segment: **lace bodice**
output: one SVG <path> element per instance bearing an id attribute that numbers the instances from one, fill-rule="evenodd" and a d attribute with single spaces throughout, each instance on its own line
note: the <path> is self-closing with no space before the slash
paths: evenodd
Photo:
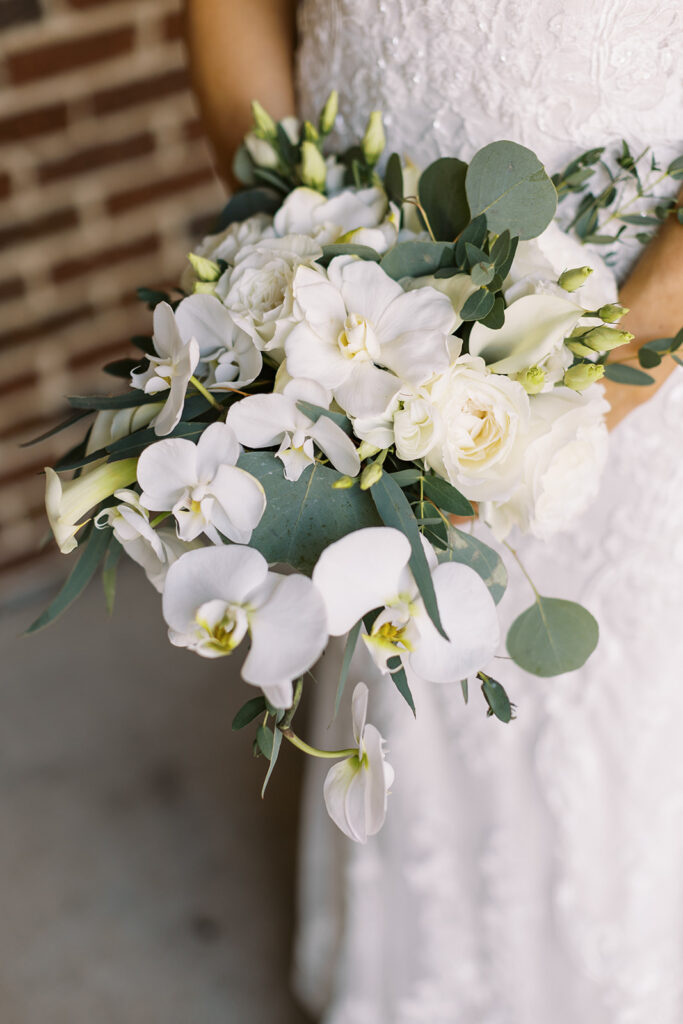
<path id="1" fill-rule="evenodd" d="M 552 174 L 585 149 L 627 138 L 635 154 L 650 146 L 663 167 L 683 150 L 683 8 L 679 0 L 573 0 L 542 0 L 408 0 L 302 0 L 299 15 L 298 89 L 301 112 L 313 117 L 332 86 L 340 91 L 340 116 L 336 142 L 346 142 L 361 135 L 368 112 L 375 107 L 384 110 L 389 148 L 406 154 L 422 166 L 441 155 L 457 155 L 465 159 L 496 138 L 508 138 L 533 148 Z M 634 249 L 624 248 L 617 267 L 623 273 L 633 258 Z"/>

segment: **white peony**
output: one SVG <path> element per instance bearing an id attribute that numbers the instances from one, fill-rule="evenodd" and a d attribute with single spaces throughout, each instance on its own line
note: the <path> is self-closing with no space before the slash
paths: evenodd
<path id="1" fill-rule="evenodd" d="M 522 385 L 505 376 L 489 372 L 480 356 L 463 355 L 430 387 L 431 399 L 440 416 L 440 432 L 426 458 L 428 464 L 472 500 L 505 500 L 514 490 L 519 478 L 529 420 L 529 399 Z"/>
<path id="2" fill-rule="evenodd" d="M 399 396 L 399 404 L 393 418 L 394 441 L 398 458 L 407 461 L 416 461 L 426 456 L 433 446 L 440 429 L 440 414 L 433 402 L 427 389 L 423 388 Z"/>
<path id="3" fill-rule="evenodd" d="M 514 525 L 544 540 L 570 527 L 596 496 L 608 452 L 608 437 L 604 417 L 609 408 L 601 386 L 597 385 L 579 394 L 566 388 L 556 388 L 552 393 L 535 396 L 531 401 L 532 417 L 529 438 L 524 455 L 522 480 L 507 501 L 487 503 L 484 508 L 484 516 L 498 539 L 504 539 Z"/>
<path id="4" fill-rule="evenodd" d="M 228 270 L 217 282 L 216 293 L 228 309 L 236 323 L 248 333 L 258 348 L 268 351 L 281 348 L 298 319 L 294 306 L 292 283 L 297 270 L 300 266 L 313 267 L 314 262 L 322 253 L 320 246 L 310 238 L 300 234 L 292 234 L 281 238 L 266 239 L 244 248 L 237 254 L 234 267 Z"/>

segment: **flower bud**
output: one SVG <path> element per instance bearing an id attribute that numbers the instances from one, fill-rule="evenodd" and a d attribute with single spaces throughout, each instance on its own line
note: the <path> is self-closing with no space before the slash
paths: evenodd
<path id="1" fill-rule="evenodd" d="M 197 277 L 200 282 L 215 282 L 221 275 L 221 269 L 218 263 L 205 257 L 200 256 L 190 251 L 187 257 Z"/>
<path id="2" fill-rule="evenodd" d="M 370 114 L 361 146 L 364 158 L 370 166 L 374 166 L 377 162 L 383 151 L 386 143 L 381 111 L 377 110 Z"/>
<path id="3" fill-rule="evenodd" d="M 361 490 L 368 490 L 381 479 L 383 472 L 382 466 L 376 462 L 365 466 L 361 474 L 360 483 Z"/>
<path id="4" fill-rule="evenodd" d="M 305 186 L 321 191 L 325 188 L 327 170 L 325 161 L 316 144 L 306 139 L 301 145 L 301 157 L 300 174 L 302 182 Z"/>
<path id="5" fill-rule="evenodd" d="M 570 293 L 575 291 L 583 285 L 588 278 L 593 272 L 592 268 L 588 266 L 584 266 L 567 270 L 560 275 L 558 282 L 561 288 Z"/>
<path id="6" fill-rule="evenodd" d="M 525 391 L 530 395 L 538 394 L 542 391 L 546 381 L 546 375 L 544 370 L 537 366 L 532 366 L 518 373 L 514 377 L 515 380 L 522 384 Z"/>
<path id="7" fill-rule="evenodd" d="M 594 351 L 601 352 L 607 352 L 628 343 L 633 340 L 634 336 L 632 333 L 605 326 L 600 326 L 591 330 L 582 337 L 581 341 Z"/>
<path id="8" fill-rule="evenodd" d="M 277 167 L 279 163 L 279 159 L 278 154 L 271 143 L 254 132 L 249 132 L 244 139 L 244 144 L 254 164 L 258 167 L 262 167 L 268 169 L 273 169 Z"/>
<path id="9" fill-rule="evenodd" d="M 215 282 L 207 281 L 196 281 L 193 288 L 193 294 L 215 294 Z"/>
<path id="10" fill-rule="evenodd" d="M 605 370 L 603 364 L 585 363 L 581 363 L 570 368 L 564 373 L 563 383 L 568 387 L 575 391 L 580 392 L 586 389 L 604 376 Z"/>
<path id="11" fill-rule="evenodd" d="M 355 481 L 352 477 L 348 476 L 342 476 L 332 484 L 332 488 L 341 490 L 350 488 L 354 486 Z"/>
<path id="12" fill-rule="evenodd" d="M 369 441 L 363 440 L 358 449 L 358 453 L 361 460 L 372 457 L 380 451 L 380 448 L 370 443 Z"/>
<path id="13" fill-rule="evenodd" d="M 337 90 L 332 90 L 329 95 L 322 110 L 319 121 L 319 130 L 322 135 L 327 135 L 332 131 L 338 112 L 338 94 Z"/>
<path id="14" fill-rule="evenodd" d="M 303 127 L 303 139 L 317 144 L 319 140 L 319 134 L 317 128 L 309 121 L 305 121 Z"/>
<path id="15" fill-rule="evenodd" d="M 603 320 L 608 323 L 616 323 L 629 312 L 629 309 L 618 303 L 610 303 L 600 307 L 596 314 Z"/>
<path id="16" fill-rule="evenodd" d="M 594 351 L 584 344 L 579 340 L 568 340 L 565 344 L 574 355 L 584 358 L 588 358 L 592 359 L 595 355 Z"/>
<path id="17" fill-rule="evenodd" d="M 257 100 L 253 100 L 251 105 L 254 122 L 257 130 L 266 138 L 276 138 L 277 134 L 277 128 L 274 120 Z"/>

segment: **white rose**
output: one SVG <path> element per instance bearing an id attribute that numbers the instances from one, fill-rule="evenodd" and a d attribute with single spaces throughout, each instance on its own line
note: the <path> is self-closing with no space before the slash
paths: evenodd
<path id="1" fill-rule="evenodd" d="M 237 254 L 234 267 L 228 270 L 217 282 L 216 293 L 231 313 L 236 323 L 251 336 L 258 348 L 269 351 L 282 347 L 286 338 L 299 318 L 295 310 L 292 288 L 295 273 L 300 266 L 314 267 L 314 262 L 323 251 L 311 238 L 295 234 L 279 238 L 266 239 L 245 247 Z"/>
<path id="2" fill-rule="evenodd" d="M 514 525 L 544 540 L 570 527 L 596 496 L 608 451 L 608 437 L 604 417 L 609 408 L 599 384 L 579 394 L 566 388 L 556 388 L 552 393 L 539 395 L 531 399 L 532 419 L 528 444 L 524 456 L 522 480 L 510 498 L 503 503 L 492 503 L 485 506 L 484 515 L 498 539 L 503 539 Z"/>
<path id="3" fill-rule="evenodd" d="M 425 459 L 428 464 L 472 500 L 505 500 L 518 484 L 529 418 L 529 398 L 521 385 L 505 376 L 489 372 L 482 358 L 464 354 L 430 388 L 432 401 L 440 416 L 441 424 L 438 438 Z"/>
<path id="4" fill-rule="evenodd" d="M 329 198 L 312 189 L 301 187 L 295 189 L 288 195 L 279 211 L 275 214 L 274 225 L 276 233 L 281 236 L 294 233 L 308 235 L 316 239 L 321 245 L 335 242 L 339 237 L 361 229 L 377 229 L 384 221 L 388 206 L 386 195 L 382 188 L 373 187 L 362 189 L 348 188 Z M 352 239 L 360 244 L 370 244 L 359 239 Z"/>
<path id="5" fill-rule="evenodd" d="M 196 254 L 215 261 L 220 259 L 231 265 L 239 250 L 246 246 L 254 244 L 265 238 L 274 237 L 273 217 L 265 213 L 257 213 L 243 221 L 234 222 L 221 232 L 205 236 L 195 249 Z"/>
<path id="6" fill-rule="evenodd" d="M 532 293 L 534 281 L 556 281 L 564 271 L 575 267 L 587 265 L 594 269 L 584 285 L 574 295 L 576 300 L 584 309 L 597 310 L 602 304 L 616 302 L 618 291 L 615 276 L 600 256 L 564 232 L 557 223 L 552 222 L 540 236 L 535 239 L 519 242 L 510 272 L 504 284 L 504 293 L 507 301 Z M 512 295 L 508 296 L 509 289 L 520 284 Z"/>

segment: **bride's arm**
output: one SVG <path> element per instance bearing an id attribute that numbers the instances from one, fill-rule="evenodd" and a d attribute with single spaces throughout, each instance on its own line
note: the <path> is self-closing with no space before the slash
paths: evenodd
<path id="1" fill-rule="evenodd" d="M 185 31 L 192 84 L 200 106 L 205 129 L 214 149 L 219 173 L 228 184 L 233 184 L 231 169 L 233 156 L 251 123 L 250 101 L 257 98 L 275 118 L 280 118 L 295 112 L 293 65 L 295 42 L 296 0 L 185 0 Z"/>
<path id="2" fill-rule="evenodd" d="M 629 360 L 628 365 L 638 366 L 636 355 L 639 346 L 654 338 L 674 336 L 683 325 L 683 227 L 674 216 L 670 218 L 653 241 L 649 244 L 621 291 L 620 300 L 630 311 L 620 324 L 636 336 L 634 342 L 613 352 L 611 361 Z M 668 356 L 658 368 L 646 371 L 655 377 L 656 385 L 647 387 L 620 385 L 606 380 L 607 397 L 613 407 L 608 420 L 609 426 L 613 427 L 635 407 L 651 397 L 654 387 L 659 387 L 674 369 L 675 362 Z M 683 200 L 682 191 L 678 203 Z"/>

